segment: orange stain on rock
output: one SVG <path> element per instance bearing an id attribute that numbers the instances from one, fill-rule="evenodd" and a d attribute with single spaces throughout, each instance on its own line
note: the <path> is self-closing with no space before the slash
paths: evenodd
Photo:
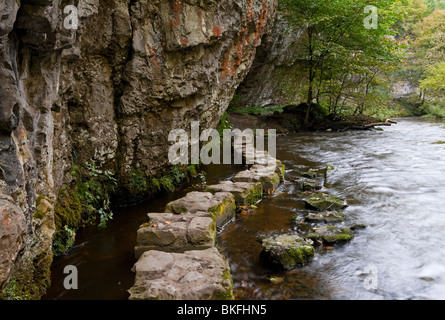
<path id="1" fill-rule="evenodd" d="M 179 26 L 181 18 L 182 5 L 182 1 L 184 0 L 173 0 L 171 4 L 171 9 L 172 13 L 170 23 L 171 26 L 176 28 L 177 27 Z"/>
<path id="2" fill-rule="evenodd" d="M 213 28 L 213 36 L 216 37 L 221 37 L 222 35 L 222 27 L 220 26 L 214 25 Z"/>

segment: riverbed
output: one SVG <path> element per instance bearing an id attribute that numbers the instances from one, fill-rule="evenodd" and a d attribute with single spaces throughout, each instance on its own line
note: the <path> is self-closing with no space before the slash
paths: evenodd
<path id="1" fill-rule="evenodd" d="M 236 298 L 254 300 L 281 299 L 445 299 L 445 248 L 440 241 L 445 231 L 445 210 L 442 203 L 445 195 L 445 124 L 432 122 L 427 119 L 398 119 L 398 124 L 375 131 L 317 132 L 295 134 L 277 138 L 277 156 L 286 166 L 286 180 L 274 194 L 263 199 L 251 213 L 237 218 L 218 237 L 218 247 L 230 262 Z M 106 230 L 99 233 L 94 227 L 79 231 L 75 247 L 66 256 L 55 258 L 52 269 L 52 285 L 44 299 L 128 299 L 127 291 L 133 283 L 134 275 L 130 270 L 134 262 L 133 250 L 138 226 L 146 221 L 146 212 L 163 212 L 165 204 L 182 196 L 193 188 L 189 187 L 134 207 L 115 210 L 115 216 Z M 313 170 L 322 173 L 328 163 L 334 167 L 327 180 L 320 174 L 320 183 L 326 183 L 323 191 L 345 198 L 350 206 L 345 211 L 346 216 L 345 225 L 366 224 L 367 228 L 356 232 L 355 238 L 348 245 L 318 249 L 314 259 L 304 267 L 286 272 L 275 271 L 264 265 L 260 258 L 261 245 L 255 240 L 258 234 L 274 232 L 299 232 L 298 218 L 305 209 L 301 194 L 291 181 L 302 171 Z M 79 290 L 68 291 L 63 288 L 63 267 L 69 264 L 76 265 L 79 271 Z M 229 178 L 240 168 L 236 166 L 213 166 L 208 168 L 207 182 L 212 183 Z"/>

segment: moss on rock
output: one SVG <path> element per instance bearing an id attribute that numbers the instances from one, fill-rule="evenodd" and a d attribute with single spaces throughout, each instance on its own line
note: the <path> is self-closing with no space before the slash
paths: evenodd
<path id="1" fill-rule="evenodd" d="M 345 201 L 339 197 L 324 193 L 315 193 L 310 195 L 305 199 L 306 205 L 308 208 L 321 211 L 328 210 L 339 210 L 344 208 L 347 206 Z"/>
<path id="2" fill-rule="evenodd" d="M 261 255 L 270 263 L 286 270 L 289 270 L 299 266 L 302 266 L 308 262 L 315 254 L 315 250 L 312 245 L 312 241 L 303 238 L 298 235 L 291 235 L 283 234 L 285 235 L 280 235 L 262 239 L 262 250 Z"/>
<path id="3" fill-rule="evenodd" d="M 314 227 L 310 233 L 306 235 L 307 238 L 316 241 L 322 241 L 323 244 L 328 245 L 338 244 L 345 243 L 351 241 L 354 237 L 354 232 L 349 228 L 339 227 L 331 225 L 324 226 L 320 226 Z"/>

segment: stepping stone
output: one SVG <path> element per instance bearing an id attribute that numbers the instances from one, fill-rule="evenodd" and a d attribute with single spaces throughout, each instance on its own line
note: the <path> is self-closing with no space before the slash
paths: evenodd
<path id="1" fill-rule="evenodd" d="M 337 244 L 346 243 L 350 241 L 354 238 L 354 232 L 350 228 L 346 228 L 329 225 L 324 226 L 320 226 L 314 227 L 310 233 L 306 235 L 306 238 L 316 241 L 322 241 L 326 245 L 330 245 Z"/>
<path id="2" fill-rule="evenodd" d="M 256 157 L 253 164 L 268 167 L 268 166 L 272 167 L 275 166 L 275 173 L 277 173 L 280 179 L 280 182 L 284 182 L 285 178 L 285 165 L 279 160 L 270 156 L 270 155 L 266 154 L 266 155 L 262 157 L 257 155 L 257 159 Z"/>
<path id="3" fill-rule="evenodd" d="M 228 192 L 233 194 L 235 198 L 235 203 L 237 207 L 242 206 L 251 205 L 255 204 L 262 199 L 263 194 L 263 190 L 261 182 L 241 182 L 223 181 L 216 185 L 208 186 L 205 191 L 213 193 L 222 192 Z"/>
<path id="4" fill-rule="evenodd" d="M 211 248 L 206 250 L 190 251 L 183 253 L 171 253 L 153 250 L 144 253 L 133 267 L 133 271 L 136 273 L 134 285 L 128 292 L 130 293 L 130 300 L 233 300 L 232 282 L 231 278 L 229 265 L 224 256 L 220 254 L 216 248 Z"/>
<path id="5" fill-rule="evenodd" d="M 291 235 L 286 234 L 282 235 L 276 235 L 271 237 L 265 238 L 261 240 L 262 246 L 262 250 L 261 255 L 270 263 L 286 270 L 294 269 L 295 267 L 302 266 L 314 257 L 315 251 L 314 247 L 312 246 L 313 242 L 311 240 L 305 239 L 297 235 Z"/>
<path id="6" fill-rule="evenodd" d="M 345 214 L 341 211 L 326 211 L 322 212 L 310 212 L 305 216 L 305 220 L 309 222 L 323 222 L 330 223 L 339 222 L 343 222 L 345 218 Z"/>
<path id="7" fill-rule="evenodd" d="M 218 192 L 214 194 L 210 192 L 190 192 L 184 197 L 171 202 L 167 204 L 165 212 L 167 213 L 182 214 L 188 213 L 193 214 L 205 212 L 209 213 L 216 224 L 217 228 L 222 228 L 224 225 L 235 217 L 236 211 L 235 198 L 233 194 L 226 192 Z"/>
<path id="8" fill-rule="evenodd" d="M 280 183 L 280 178 L 276 172 L 275 173 L 275 168 L 271 168 L 263 166 L 258 165 L 254 165 L 248 170 L 242 171 L 237 174 L 233 179 L 234 182 L 260 182 L 263 186 L 263 191 L 267 192 L 270 190 L 276 190 Z"/>
<path id="9" fill-rule="evenodd" d="M 321 211 L 328 210 L 339 210 L 347 207 L 345 200 L 339 197 L 331 195 L 324 193 L 315 193 L 310 195 L 306 200 L 305 198 L 306 206 L 312 209 Z"/>
<path id="10" fill-rule="evenodd" d="M 150 250 L 154 250 L 170 252 L 182 252 L 194 250 L 203 250 L 214 247 L 216 234 L 215 224 L 212 218 L 206 213 L 194 215 L 188 214 L 178 215 L 170 213 L 148 213 L 149 222 L 142 225 L 137 232 L 137 244 L 135 248 L 135 255 L 137 259 L 145 252 Z"/>
<path id="11" fill-rule="evenodd" d="M 316 191 L 322 189 L 322 186 L 320 185 L 314 180 L 306 178 L 299 178 L 294 181 L 301 191 Z"/>

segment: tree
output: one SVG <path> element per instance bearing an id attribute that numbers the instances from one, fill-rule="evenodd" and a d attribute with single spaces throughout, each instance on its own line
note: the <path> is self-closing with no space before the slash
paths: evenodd
<path id="1" fill-rule="evenodd" d="M 371 67 L 397 64 L 401 57 L 400 42 L 391 37 L 394 33 L 391 28 L 397 19 L 396 5 L 400 0 L 379 0 L 375 1 L 353 0 L 280 0 L 280 7 L 289 22 L 303 29 L 305 35 L 303 43 L 303 49 L 296 60 L 305 66 L 307 86 L 306 102 L 307 106 L 304 123 L 307 127 L 309 120 L 309 116 L 315 99 L 319 104 L 325 98 L 331 112 L 336 113 L 339 105 L 354 98 L 361 91 L 359 86 L 363 84 L 365 94 L 369 94 L 373 83 L 368 75 L 376 72 Z M 370 29 L 365 27 L 364 20 L 367 16 L 364 9 L 371 4 L 379 8 L 379 23 L 377 29 Z M 390 69 L 385 67 L 381 69 Z"/>

